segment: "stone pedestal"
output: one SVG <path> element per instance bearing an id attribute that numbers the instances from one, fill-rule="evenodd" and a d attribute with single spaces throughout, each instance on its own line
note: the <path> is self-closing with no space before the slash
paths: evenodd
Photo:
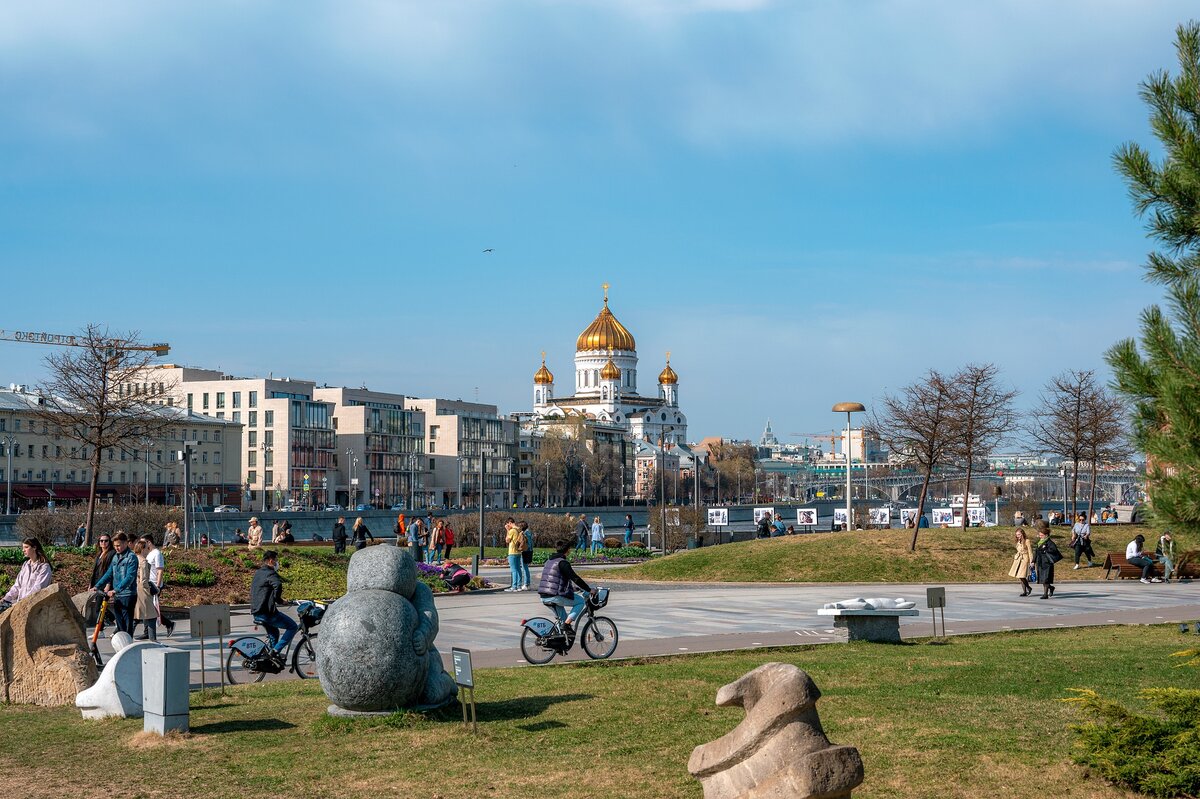
<path id="1" fill-rule="evenodd" d="M 142 675 L 142 702 L 144 717 L 144 731 L 164 735 L 170 731 L 187 732 L 190 726 L 189 688 L 190 684 L 190 654 L 184 650 L 161 647 L 142 651 L 141 659 Z"/>
<path id="2" fill-rule="evenodd" d="M 820 608 L 817 615 L 833 617 L 835 628 L 847 630 L 848 641 L 864 641 L 894 643 L 902 642 L 899 627 L 899 616 L 919 616 L 919 611 L 915 609 L 858 609 Z"/>

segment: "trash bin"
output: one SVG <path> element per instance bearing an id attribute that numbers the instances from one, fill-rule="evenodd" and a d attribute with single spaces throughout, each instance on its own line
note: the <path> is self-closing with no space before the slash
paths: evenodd
<path id="1" fill-rule="evenodd" d="M 688 536 L 686 546 L 688 550 L 692 550 L 697 548 L 698 544 L 695 536 Z"/>

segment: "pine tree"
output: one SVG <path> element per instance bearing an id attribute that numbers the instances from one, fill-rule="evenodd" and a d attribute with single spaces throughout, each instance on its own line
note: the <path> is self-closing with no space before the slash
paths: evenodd
<path id="1" fill-rule="evenodd" d="M 1106 354 L 1120 390 L 1132 403 L 1135 444 L 1147 454 L 1151 520 L 1156 526 L 1200 530 L 1200 24 L 1190 22 L 1177 28 L 1178 76 L 1156 71 L 1141 84 L 1140 96 L 1150 109 L 1150 123 L 1163 152 L 1159 161 L 1137 143 L 1126 143 L 1113 155 L 1116 168 L 1125 179 L 1136 211 L 1147 220 L 1148 233 L 1161 248 L 1147 257 L 1146 279 L 1166 289 L 1166 310 L 1156 305 L 1142 311 L 1140 347 L 1132 338 L 1118 343 Z"/>

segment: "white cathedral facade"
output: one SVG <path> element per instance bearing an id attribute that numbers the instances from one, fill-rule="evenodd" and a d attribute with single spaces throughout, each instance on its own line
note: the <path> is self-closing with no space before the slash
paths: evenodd
<path id="1" fill-rule="evenodd" d="M 603 307 L 593 322 L 578 336 L 574 361 L 574 383 L 571 395 L 557 396 L 554 376 L 544 361 L 533 377 L 533 418 L 536 423 L 551 423 L 577 417 L 602 425 L 623 429 L 632 440 L 654 443 L 681 444 L 687 442 L 687 418 L 679 407 L 678 376 L 671 367 L 669 351 L 665 366 L 658 376 L 658 396 L 641 396 L 638 392 L 638 358 L 634 336 L 616 319 L 609 308 L 606 284 Z"/>

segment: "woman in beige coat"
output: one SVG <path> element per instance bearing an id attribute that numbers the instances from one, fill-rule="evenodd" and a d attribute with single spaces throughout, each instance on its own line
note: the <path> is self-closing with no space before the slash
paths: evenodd
<path id="1" fill-rule="evenodd" d="M 1015 552 L 1009 573 L 1010 577 L 1017 578 L 1020 582 L 1023 590 L 1020 596 L 1029 596 L 1032 590 L 1029 581 L 1029 573 L 1033 555 L 1031 542 L 1029 541 L 1023 528 L 1018 528 L 1015 535 Z"/>
<path id="2" fill-rule="evenodd" d="M 261 548 L 263 535 L 263 530 L 257 517 L 252 517 L 249 521 L 247 536 L 247 545 L 248 549 L 257 549 Z"/>
<path id="3" fill-rule="evenodd" d="M 154 602 L 154 595 L 150 586 L 150 568 L 148 562 L 144 556 L 144 548 L 143 543 L 139 540 L 135 542 L 133 550 L 137 558 L 138 564 L 136 583 L 136 602 L 133 615 L 135 622 L 140 621 L 144 627 L 144 632 L 135 637 L 139 640 L 147 640 L 157 641 L 157 626 L 158 610 Z"/>

